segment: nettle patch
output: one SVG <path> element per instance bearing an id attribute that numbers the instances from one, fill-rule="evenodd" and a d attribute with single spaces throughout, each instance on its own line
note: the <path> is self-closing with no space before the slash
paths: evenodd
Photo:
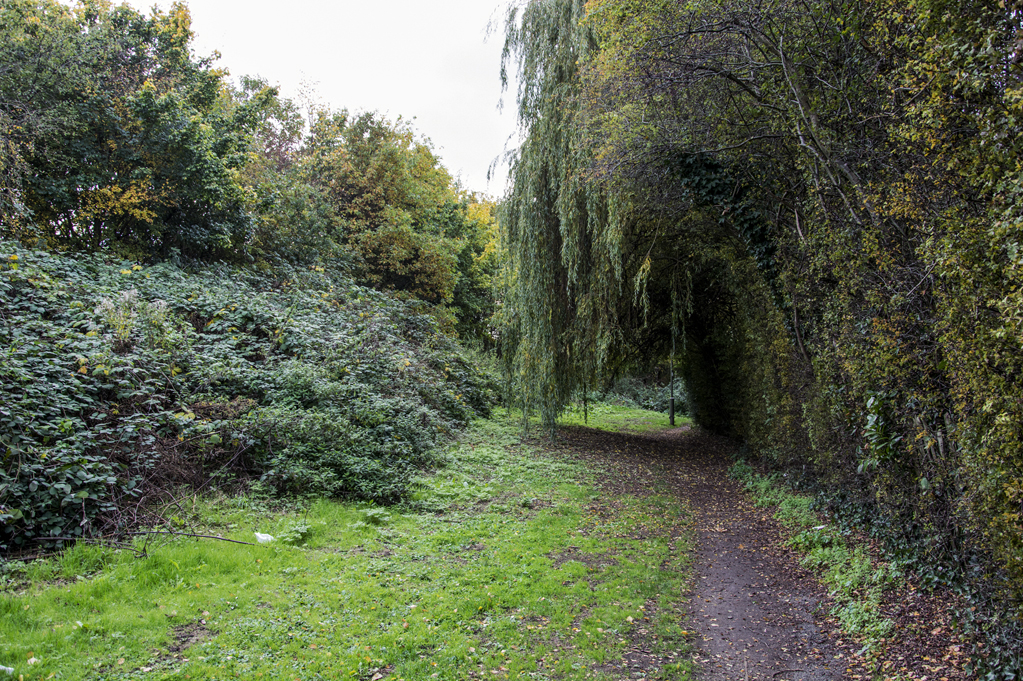
<path id="1" fill-rule="evenodd" d="M 425 306 L 360 287 L 319 267 L 268 274 L 214 267 L 193 273 L 167 263 L 151 266 L 107 260 L 101 255 L 71 258 L 0 241 L 0 473 L 0 551 L 53 547 L 70 539 L 121 532 L 159 519 L 146 515 L 147 502 L 173 498 L 181 485 L 203 488 L 248 485 L 272 494 L 320 495 L 390 502 L 407 497 L 419 470 L 433 462 L 435 447 L 476 416 L 487 414 L 495 393 L 493 382 L 451 337 L 441 333 Z"/>

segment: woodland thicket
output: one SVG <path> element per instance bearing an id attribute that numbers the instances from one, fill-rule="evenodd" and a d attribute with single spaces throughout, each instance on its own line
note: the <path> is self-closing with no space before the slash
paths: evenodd
<path id="1" fill-rule="evenodd" d="M 675 359 L 698 423 L 746 442 L 750 454 L 819 490 L 830 511 L 867 519 L 899 559 L 926 578 L 956 584 L 968 597 L 960 618 L 977 642 L 976 662 L 989 678 L 1016 678 L 1023 667 L 1023 274 L 1023 135 L 1023 6 L 1013 0 L 684 0 L 536 0 L 511 7 L 507 23 L 505 76 L 518 75 L 518 116 L 526 137 L 512 163 L 513 185 L 502 210 L 505 294 L 501 349 L 511 397 L 550 424 L 573 394 L 617 375 Z"/>
<path id="2" fill-rule="evenodd" d="M 56 1 L 2 0 L 0 7 L 0 223 L 1 235 L 67 252 L 109 251 L 140 261 L 172 260 L 215 261 L 272 269 L 279 265 L 316 265 L 348 272 L 357 282 L 430 303 L 436 316 L 468 340 L 485 344 L 484 324 L 491 314 L 490 277 L 493 270 L 494 205 L 459 188 L 425 141 L 403 120 L 392 122 L 377 114 L 297 105 L 258 77 L 242 77 L 232 84 L 226 71 L 192 52 L 189 12 L 182 2 L 148 15 L 101 0 L 91 0 L 69 7 Z"/>
<path id="3" fill-rule="evenodd" d="M 411 125 L 372 114 L 299 106 L 256 77 L 230 81 L 225 71 L 193 53 L 189 14 L 183 3 L 147 14 L 99 0 L 68 5 L 52 0 L 0 0 L 0 553 L 39 551 L 81 538 L 121 539 L 143 526 L 175 531 L 181 495 L 216 489 L 396 502 L 408 499 L 421 470 L 434 463 L 438 445 L 474 417 L 490 413 L 492 382 L 468 347 L 491 345 L 492 277 L 496 267 L 494 204 L 462 190 Z"/>

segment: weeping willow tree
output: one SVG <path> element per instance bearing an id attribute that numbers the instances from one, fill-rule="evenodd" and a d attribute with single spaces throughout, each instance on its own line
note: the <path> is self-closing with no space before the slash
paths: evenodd
<path id="1" fill-rule="evenodd" d="M 511 162 L 512 189 L 501 210 L 502 246 L 505 256 L 502 349 L 510 403 L 522 407 L 524 415 L 538 411 L 546 427 L 553 428 L 555 419 L 575 388 L 592 379 L 610 342 L 592 321 L 608 309 L 594 303 L 600 292 L 591 289 L 594 282 L 608 279 L 596 275 L 598 270 L 618 271 L 614 242 L 594 243 L 592 239 L 616 219 L 606 195 L 583 176 L 590 162 L 576 119 L 579 113 L 579 72 L 581 60 L 595 45 L 591 32 L 582 25 L 584 3 L 580 0 L 553 0 L 509 8 L 501 76 L 507 85 L 509 64 L 514 61 L 518 68 L 518 121 L 526 137 Z"/>
<path id="2" fill-rule="evenodd" d="M 670 358 L 676 345 L 700 424 L 727 433 L 751 407 L 737 395 L 765 392 L 749 388 L 750 331 L 771 306 L 771 292 L 763 273 L 771 268 L 760 218 L 740 180 L 713 158 L 645 137 L 641 120 L 627 123 L 632 140 L 663 148 L 643 156 L 657 159 L 654 164 L 620 164 L 614 173 L 595 154 L 608 146 L 598 138 L 615 127 L 594 113 L 593 88 L 585 90 L 585 71 L 599 53 L 597 39 L 580 0 L 537 0 L 509 9 L 503 65 L 506 84 L 510 64 L 518 66 L 518 121 L 525 135 L 510 167 L 514 183 L 501 211 L 502 243 L 505 258 L 502 351 L 509 403 L 538 414 L 550 430 L 575 389 L 589 389 L 626 371 Z"/>
<path id="3" fill-rule="evenodd" d="M 597 46 L 593 31 L 583 22 L 585 3 L 580 0 L 541 0 L 509 7 L 501 75 L 507 86 L 509 66 L 517 66 L 517 116 L 525 139 L 511 160 L 512 189 L 501 209 L 504 291 L 502 315 L 502 352 L 509 404 L 521 407 L 525 417 L 538 412 L 545 427 L 553 431 L 555 420 L 576 389 L 592 390 L 599 380 L 642 356 L 667 356 L 669 345 L 647 346 L 651 339 L 637 340 L 637 331 L 668 327 L 678 317 L 664 314 L 672 304 L 650 306 L 651 296 L 662 292 L 646 287 L 652 271 L 659 268 L 642 247 L 623 249 L 623 245 L 644 242 L 636 236 L 656 232 L 636 195 L 611 186 L 590 172 L 594 165 L 580 86 L 582 65 Z"/>

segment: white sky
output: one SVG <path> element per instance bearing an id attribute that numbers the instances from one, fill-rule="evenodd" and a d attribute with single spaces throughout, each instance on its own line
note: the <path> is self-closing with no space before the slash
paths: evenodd
<path id="1" fill-rule="evenodd" d="M 444 0 L 440 3 L 420 0 L 186 0 L 192 16 L 195 52 L 199 57 L 220 51 L 219 67 L 227 68 L 233 77 L 255 74 L 280 87 L 283 96 L 295 98 L 304 83 L 314 87 L 321 104 L 337 109 L 380 111 L 390 119 L 415 117 L 414 128 L 430 140 L 444 165 L 466 188 L 499 197 L 505 190 L 506 168 L 499 163 L 495 179 L 487 183 L 487 168 L 504 150 L 514 130 L 514 87 L 506 94 L 503 114 L 496 110 L 500 99 L 499 64 L 503 33 L 504 0 Z M 153 6 L 168 9 L 171 0 L 128 0 L 128 4 L 144 12 Z M 487 39 L 486 30 L 491 18 L 497 21 L 498 31 Z"/>

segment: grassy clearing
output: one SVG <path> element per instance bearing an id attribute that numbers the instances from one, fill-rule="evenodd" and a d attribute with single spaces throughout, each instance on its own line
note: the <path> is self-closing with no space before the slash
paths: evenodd
<path id="1" fill-rule="evenodd" d="M 665 413 L 604 403 L 593 403 L 585 411 L 582 404 L 577 403 L 570 406 L 558 421 L 560 425 L 583 426 L 613 432 L 626 431 L 640 433 L 655 432 L 670 428 L 669 415 Z M 691 425 L 693 421 L 688 417 L 676 413 L 676 427 Z"/>
<path id="2" fill-rule="evenodd" d="M 230 538 L 253 542 L 255 530 L 278 537 L 273 543 L 251 546 L 214 541 L 176 540 L 149 549 L 148 559 L 83 544 L 47 561 L 7 566 L 0 602 L 0 663 L 27 679 L 220 679 L 236 677 L 278 679 L 469 679 L 473 678 L 610 679 L 610 667 L 634 637 L 679 663 L 663 668 L 660 679 L 687 679 L 685 632 L 678 625 L 689 550 L 685 540 L 666 532 L 686 512 L 667 498 L 622 499 L 614 511 L 598 507 L 590 473 L 575 464 L 538 453 L 519 442 L 519 421 L 505 416 L 477 424 L 447 455 L 447 466 L 423 481 L 412 505 L 402 509 L 318 501 L 300 509 L 273 511 L 253 499 L 221 497 L 195 501 L 192 522 Z"/>
<path id="3" fill-rule="evenodd" d="M 867 550 L 861 546 L 852 546 L 839 528 L 823 522 L 812 509 L 812 500 L 808 497 L 793 493 L 780 484 L 777 477 L 757 474 L 747 463 L 740 461 L 731 468 L 730 474 L 745 485 L 758 506 L 774 506 L 776 518 L 793 533 L 788 543 L 803 554 L 802 564 L 814 570 L 837 602 L 831 613 L 840 621 L 843 629 L 864 644 L 864 654 L 876 647 L 894 629 L 894 622 L 881 616 L 879 610 L 882 593 L 893 586 L 902 576 L 893 564 L 873 564 Z"/>

